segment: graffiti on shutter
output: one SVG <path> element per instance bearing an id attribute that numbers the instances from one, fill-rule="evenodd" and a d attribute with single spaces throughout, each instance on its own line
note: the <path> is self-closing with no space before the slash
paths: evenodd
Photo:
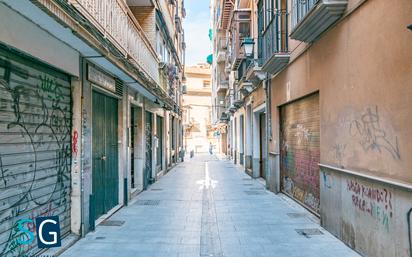
<path id="1" fill-rule="evenodd" d="M 0 52 L 0 256 L 18 256 L 38 251 L 36 239 L 30 244 L 25 245 L 19 244 L 20 240 L 26 240 L 27 234 L 17 229 L 17 222 L 22 219 L 34 220 L 36 217 L 58 215 L 63 235 L 70 231 L 70 176 L 71 154 L 71 94 L 69 77 L 47 68 L 38 63 L 32 62 L 6 52 Z M 35 235 L 35 223 L 25 223 L 25 227 Z"/>
<path id="2" fill-rule="evenodd" d="M 281 107 L 281 134 L 281 177 L 282 181 L 281 190 L 288 194 L 315 212 L 319 214 L 319 169 L 318 165 L 320 158 L 320 136 L 319 113 L 319 95 L 315 94 Z"/>

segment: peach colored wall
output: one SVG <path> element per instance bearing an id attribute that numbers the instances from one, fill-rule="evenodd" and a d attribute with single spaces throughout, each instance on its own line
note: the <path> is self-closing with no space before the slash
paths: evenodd
<path id="1" fill-rule="evenodd" d="M 320 94 L 321 122 L 321 162 L 350 169 L 406 181 L 412 183 L 411 166 L 408 156 L 412 151 L 411 131 L 412 116 L 412 32 L 405 27 L 412 22 L 412 1 L 408 0 L 387 1 L 383 0 L 373 0 L 365 3 L 324 35 L 282 72 L 272 79 L 272 110 L 274 135 L 278 134 L 278 113 L 277 106 L 319 90 Z M 379 118 L 379 124 L 368 124 L 366 120 Z M 278 144 L 275 140 L 270 147 L 272 151 L 278 151 Z M 290 93 L 287 92 L 287 83 L 290 83 Z M 375 126 L 371 132 L 367 130 Z"/>
<path id="2" fill-rule="evenodd" d="M 270 151 L 279 153 L 279 119 L 278 106 L 318 91 L 320 98 L 321 149 L 320 162 L 326 164 L 385 179 L 399 180 L 408 183 L 412 183 L 412 163 L 410 159 L 412 146 L 412 32 L 406 28 L 412 21 L 412 0 L 368 0 L 310 46 L 303 52 L 307 45 L 298 43 L 292 55 L 293 61 L 271 81 L 273 139 L 270 143 Z M 412 206 L 412 197 L 410 191 L 385 183 L 379 183 L 374 179 L 366 179 L 340 172 L 335 169 L 322 169 L 319 176 L 321 193 L 320 200 L 321 221 L 323 226 L 353 248 L 365 256 L 381 257 L 390 256 L 411 256 L 408 228 L 412 215 L 407 216 Z M 387 194 L 387 198 L 382 201 L 366 197 L 356 191 L 357 186 Z M 279 177 L 279 157 L 270 160 L 275 177 Z M 349 1 L 349 8 L 355 8 L 358 1 Z M 278 180 L 274 182 L 273 191 L 279 190 Z M 359 207 L 359 200 L 366 204 L 366 208 Z M 367 208 L 372 209 L 369 214 Z"/>
<path id="3" fill-rule="evenodd" d="M 251 95 L 253 98 L 252 108 L 255 108 L 259 106 L 265 102 L 265 92 L 262 85 L 260 85 L 259 88 L 254 91 Z"/>

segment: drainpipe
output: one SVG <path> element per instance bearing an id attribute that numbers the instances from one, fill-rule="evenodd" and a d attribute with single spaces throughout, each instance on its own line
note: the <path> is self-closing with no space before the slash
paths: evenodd
<path id="1" fill-rule="evenodd" d="M 84 174 L 83 170 L 84 166 L 84 144 L 85 140 L 84 135 L 84 119 L 83 115 L 84 101 L 84 88 L 86 84 L 86 80 L 85 73 L 87 67 L 86 64 L 85 60 L 82 56 L 80 59 L 80 66 L 81 94 L 81 99 L 80 104 L 81 102 L 80 111 L 80 118 L 81 122 L 80 139 L 81 144 L 80 151 L 80 217 L 81 221 L 80 228 L 80 236 L 83 237 L 85 236 L 85 223 L 84 196 L 84 182 L 83 178 Z"/>
<path id="2" fill-rule="evenodd" d="M 271 95 L 270 97 L 271 89 L 270 91 L 271 85 L 271 81 L 269 77 L 269 74 L 266 73 L 266 77 L 264 81 L 265 98 L 266 120 L 266 137 L 265 144 L 266 152 L 265 157 L 266 159 L 264 165 L 265 165 L 266 175 L 266 188 L 269 189 L 270 187 L 270 183 L 271 175 L 269 161 L 269 142 L 272 141 L 271 119 Z"/>

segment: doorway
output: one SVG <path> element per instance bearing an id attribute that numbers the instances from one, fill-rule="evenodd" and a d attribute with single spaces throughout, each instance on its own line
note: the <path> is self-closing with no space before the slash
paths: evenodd
<path id="1" fill-rule="evenodd" d="M 239 161 L 240 165 L 244 165 L 244 150 L 245 146 L 244 141 L 245 141 L 244 138 L 244 115 L 241 115 L 240 118 L 240 122 L 239 131 L 240 129 L 239 135 L 240 133 L 239 140 Z"/>
<path id="2" fill-rule="evenodd" d="M 92 108 L 93 112 L 92 119 L 92 151 L 93 161 L 92 184 L 92 191 L 94 198 L 95 220 L 106 213 L 117 205 L 119 200 L 119 184 L 118 161 L 118 103 L 117 99 L 110 97 L 98 92 L 93 91 L 92 102 Z"/>
<path id="3" fill-rule="evenodd" d="M 163 168 L 163 117 L 159 116 L 156 116 L 156 134 L 158 141 L 157 147 L 156 162 L 156 168 L 159 173 Z"/>
<path id="4" fill-rule="evenodd" d="M 267 113 L 263 112 L 259 114 L 259 131 L 260 135 L 259 142 L 259 154 L 260 152 L 259 159 L 259 174 L 262 178 L 266 179 L 266 164 L 265 166 L 266 160 L 266 114 Z"/>
<path id="5" fill-rule="evenodd" d="M 145 155 L 145 160 L 144 185 L 144 189 L 147 189 L 148 185 L 152 182 L 152 153 L 153 143 L 152 145 L 153 137 L 152 131 L 153 125 L 152 126 L 153 119 L 153 115 L 151 112 L 147 111 L 145 113 L 145 150 L 146 148 Z"/>

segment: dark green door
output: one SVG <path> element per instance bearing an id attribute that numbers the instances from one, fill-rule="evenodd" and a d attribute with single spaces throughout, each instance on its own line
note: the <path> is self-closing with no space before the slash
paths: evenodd
<path id="1" fill-rule="evenodd" d="M 157 166 L 157 170 L 159 173 L 162 169 L 163 151 L 163 118 L 160 116 L 156 116 L 156 134 L 158 139 L 157 154 L 157 161 L 156 159 Z"/>
<path id="2" fill-rule="evenodd" d="M 118 111 L 117 100 L 97 92 L 93 92 L 93 115 L 92 119 L 93 149 L 93 178 L 92 185 L 94 200 L 94 209 L 95 219 L 106 213 L 118 204 L 118 147 L 117 143 L 118 139 Z"/>
<path id="3" fill-rule="evenodd" d="M 144 185 L 145 190 L 150 182 L 151 182 L 152 178 L 152 135 L 152 122 L 153 114 L 147 111 L 146 110 L 145 117 L 145 139 L 146 149 L 145 156 Z"/>

